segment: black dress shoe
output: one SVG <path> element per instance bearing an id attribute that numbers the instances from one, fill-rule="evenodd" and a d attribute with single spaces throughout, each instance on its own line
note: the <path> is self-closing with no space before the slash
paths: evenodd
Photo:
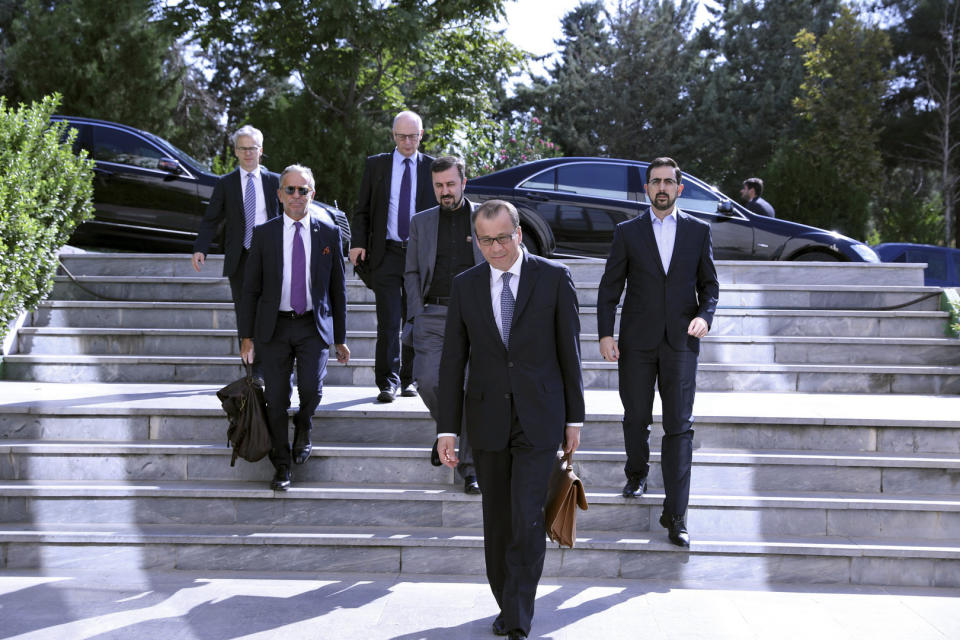
<path id="1" fill-rule="evenodd" d="M 464 480 L 464 493 L 472 495 L 481 495 L 481 490 L 475 475 L 467 475 Z"/>
<path id="2" fill-rule="evenodd" d="M 289 468 L 287 465 L 279 465 L 270 484 L 271 489 L 275 491 L 285 491 L 290 487 L 291 481 L 291 476 Z"/>
<path id="3" fill-rule="evenodd" d="M 508 632 L 508 640 L 523 640 L 527 638 L 527 634 L 523 633 L 521 630 L 515 629 Z"/>
<path id="4" fill-rule="evenodd" d="M 416 397 L 419 395 L 417 387 L 414 383 L 403 386 L 400 395 L 403 397 Z"/>
<path id="5" fill-rule="evenodd" d="M 292 451 L 293 463 L 299 465 L 305 463 L 312 451 L 312 443 L 310 437 L 310 429 L 303 429 L 295 428 L 294 441 Z"/>
<path id="6" fill-rule="evenodd" d="M 641 498 L 646 489 L 647 480 L 644 476 L 643 478 L 629 478 L 623 488 L 622 495 L 625 498 Z"/>
<path id="7" fill-rule="evenodd" d="M 431 453 L 430 461 L 433 466 L 437 467 L 442 466 L 442 462 L 439 455 L 438 448 L 438 440 L 435 440 L 432 448 Z"/>
<path id="8" fill-rule="evenodd" d="M 690 543 L 689 535 L 686 529 L 683 516 L 669 516 L 665 511 L 661 516 L 659 520 L 660 525 L 668 529 L 668 536 L 671 543 L 681 547 L 689 547 Z"/>
<path id="9" fill-rule="evenodd" d="M 508 633 L 503 620 L 499 615 L 492 624 L 492 630 L 495 635 L 502 636 L 506 636 Z"/>
<path id="10" fill-rule="evenodd" d="M 389 403 L 394 401 L 396 396 L 396 389 L 393 387 L 385 387 L 387 388 L 381 389 L 377 397 L 377 401 L 381 403 Z"/>

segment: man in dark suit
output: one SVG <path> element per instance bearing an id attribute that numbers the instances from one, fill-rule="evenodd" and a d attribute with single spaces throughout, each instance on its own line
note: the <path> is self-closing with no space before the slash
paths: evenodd
<path id="1" fill-rule="evenodd" d="M 468 268 L 484 262 L 484 257 L 472 234 L 471 214 L 478 207 L 463 196 L 466 181 L 464 159 L 445 155 L 434 160 L 431 169 L 434 191 L 439 205 L 417 214 L 411 221 L 404 280 L 407 299 L 407 322 L 412 325 L 412 341 L 415 354 L 413 374 L 418 386 L 420 395 L 436 422 L 439 418 L 439 373 L 447 312 L 453 278 Z M 480 494 L 468 438 L 461 429 L 457 472 L 463 480 L 465 494 Z"/>
<path id="2" fill-rule="evenodd" d="M 404 396 L 417 396 L 412 370 L 413 348 L 401 346 L 400 333 L 405 303 L 403 278 L 410 220 L 415 213 L 436 205 L 431 183 L 430 166 L 433 158 L 417 152 L 423 132 L 421 117 L 412 112 L 403 111 L 396 116 L 393 123 L 394 151 L 367 158 L 356 209 L 351 226 L 353 246 L 350 251 L 350 261 L 355 267 L 359 261 L 366 260 L 372 270 L 373 286 L 376 301 L 377 331 L 375 358 L 375 380 L 379 390 L 378 402 L 392 402 L 399 391 Z"/>
<path id="3" fill-rule="evenodd" d="M 663 409 L 661 467 L 666 496 L 659 521 L 668 531 L 670 541 L 679 546 L 690 546 L 685 520 L 689 496 L 693 438 L 692 417 L 700 339 L 707 334 L 717 305 L 719 286 L 713 259 L 710 225 L 680 211 L 675 203 L 683 189 L 678 163 L 669 158 L 656 158 L 647 168 L 645 189 L 651 204 L 650 212 L 618 225 L 598 291 L 597 313 L 601 355 L 606 361 L 618 361 L 620 395 L 624 406 L 623 431 L 627 456 L 624 498 L 640 498 L 646 487 L 649 464 L 649 438 L 655 383 L 659 388 Z M 619 344 L 614 338 L 615 311 L 626 282 L 626 291 L 621 314 Z"/>
<path id="4" fill-rule="evenodd" d="M 571 454 L 579 444 L 584 408 L 579 339 L 580 327 L 576 292 L 569 270 L 563 265 L 529 254 L 521 248 L 522 237 L 516 208 L 503 200 L 488 200 L 473 213 L 474 233 L 486 261 L 455 277 L 447 316 L 440 372 L 440 419 L 438 423 L 438 452 L 445 465 L 456 466 L 455 436 L 465 415 L 466 429 L 473 448 L 482 498 L 486 574 L 500 611 L 492 626 L 495 634 L 524 639 L 530 632 L 537 586 L 545 557 L 544 505 L 549 477 L 559 445 Z"/>
<path id="5" fill-rule="evenodd" d="M 270 457 L 276 471 L 270 488 L 286 491 L 291 483 L 290 464 L 304 464 L 312 450 L 310 437 L 313 415 L 321 399 L 329 346 L 334 345 L 338 362 L 347 363 L 350 353 L 345 343 L 346 321 L 346 290 L 339 228 L 325 218 L 308 215 L 315 185 L 314 178 L 309 168 L 292 164 L 281 173 L 279 196 L 284 211 L 283 215 L 255 228 L 246 267 L 240 313 L 241 354 L 245 362 L 251 362 L 258 351 L 262 362 L 268 420 L 273 444 Z M 295 426 L 292 457 L 288 437 L 288 413 L 291 389 L 290 379 L 295 360 L 300 408 L 292 420 Z"/>
<path id="6" fill-rule="evenodd" d="M 743 182 L 741 193 L 741 197 L 747 209 L 759 215 L 775 218 L 775 211 L 772 205 L 767 201 L 761 197 L 764 189 L 763 181 L 759 178 L 749 178 Z"/>
<path id="7" fill-rule="evenodd" d="M 222 224 L 224 257 L 223 276 L 228 277 L 239 325 L 239 310 L 245 266 L 252 237 L 253 227 L 279 215 L 279 204 L 275 195 L 280 186 L 278 176 L 259 165 L 263 150 L 263 133 L 250 125 L 244 125 L 232 135 L 234 150 L 240 166 L 217 182 L 199 229 L 191 262 L 195 270 L 200 271 L 212 240 Z M 259 361 L 253 365 L 259 374 Z"/>

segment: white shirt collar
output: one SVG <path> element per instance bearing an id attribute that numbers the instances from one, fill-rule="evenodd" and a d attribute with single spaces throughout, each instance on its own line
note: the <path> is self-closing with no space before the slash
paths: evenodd
<path id="1" fill-rule="evenodd" d="M 252 171 L 247 171 L 241 168 L 242 179 L 247 179 L 247 175 L 251 175 L 255 177 L 259 177 L 260 168 L 259 166 Z"/>
<path id="2" fill-rule="evenodd" d="M 514 277 L 518 279 L 521 272 L 521 268 L 524 256 L 524 251 L 523 247 L 520 247 L 519 255 L 516 260 L 507 271 L 511 273 Z M 490 265 L 491 278 L 491 282 L 495 282 L 501 278 L 504 272 Z"/>
<path id="3" fill-rule="evenodd" d="M 676 223 L 678 219 L 678 209 L 675 204 L 671 212 L 671 213 L 664 217 L 664 219 L 662 222 L 666 222 L 667 219 L 672 218 L 674 223 Z M 649 215 L 652 222 L 661 222 L 660 219 L 654 214 L 652 206 L 649 211 Z"/>
<path id="4" fill-rule="evenodd" d="M 283 216 L 284 226 L 287 228 L 292 228 L 296 221 L 284 212 Z M 304 229 L 308 227 L 309 225 L 311 215 L 308 208 L 307 215 L 300 219 L 299 221 Z"/>

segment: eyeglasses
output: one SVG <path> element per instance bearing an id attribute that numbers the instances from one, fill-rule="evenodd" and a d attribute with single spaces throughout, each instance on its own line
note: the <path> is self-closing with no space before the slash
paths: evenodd
<path id="1" fill-rule="evenodd" d="M 415 141 L 419 139 L 421 134 L 420 133 L 408 134 L 394 133 L 393 135 L 398 142 L 406 141 L 411 142 Z"/>
<path id="2" fill-rule="evenodd" d="M 510 234 L 504 234 L 494 237 L 489 237 L 481 236 L 477 238 L 479 244 L 484 247 L 491 247 L 495 242 L 502 246 L 506 246 L 517 236 L 517 232 L 515 231 Z"/>
<path id="3" fill-rule="evenodd" d="M 237 151 L 245 153 L 252 153 L 260 149 L 260 146 L 236 146 Z"/>
<path id="4" fill-rule="evenodd" d="M 671 178 L 662 179 L 660 178 L 652 178 L 648 183 L 654 186 L 658 187 L 662 185 L 666 187 L 672 187 L 677 185 L 677 181 Z"/>
<path id="5" fill-rule="evenodd" d="M 283 189 L 287 195 L 293 195 L 294 193 L 298 193 L 302 196 L 307 196 L 312 190 L 312 188 L 303 186 L 298 187 L 292 186 L 285 186 Z"/>

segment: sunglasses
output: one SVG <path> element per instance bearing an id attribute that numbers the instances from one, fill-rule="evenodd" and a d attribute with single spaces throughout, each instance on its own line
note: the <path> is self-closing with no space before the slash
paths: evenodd
<path id="1" fill-rule="evenodd" d="M 298 193 L 302 196 L 306 196 L 313 190 L 309 187 L 301 186 L 302 187 L 289 186 L 285 186 L 283 189 L 287 195 L 293 195 L 294 193 Z"/>

